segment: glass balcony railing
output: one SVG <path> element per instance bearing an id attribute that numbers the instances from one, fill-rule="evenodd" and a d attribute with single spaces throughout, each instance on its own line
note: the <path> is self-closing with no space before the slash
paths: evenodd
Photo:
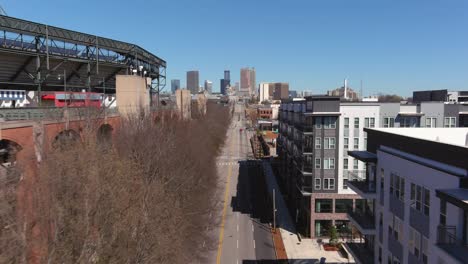
<path id="1" fill-rule="evenodd" d="M 376 182 L 374 181 L 369 180 L 366 176 L 366 170 L 356 170 L 352 171 L 348 171 L 347 173 L 348 179 L 348 184 L 353 190 L 363 192 L 361 193 L 366 193 L 375 194 L 376 192 Z"/>
<path id="2" fill-rule="evenodd" d="M 349 209 L 348 212 L 349 217 L 353 219 L 361 228 L 368 230 L 375 230 L 375 217 L 372 213 L 364 212 L 358 209 Z"/>
<path id="3" fill-rule="evenodd" d="M 464 263 L 468 258 L 468 247 L 467 242 L 461 239 L 457 238 L 456 226 L 439 226 L 437 236 L 437 246 L 442 249 L 454 258 Z"/>

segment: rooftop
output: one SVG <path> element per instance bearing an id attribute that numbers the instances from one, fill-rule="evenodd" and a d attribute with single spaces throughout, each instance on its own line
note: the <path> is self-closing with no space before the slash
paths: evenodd
<path id="1" fill-rule="evenodd" d="M 436 142 L 468 148 L 468 128 L 375 128 L 367 130 L 374 130 L 393 134 L 400 135 L 408 137 Z"/>

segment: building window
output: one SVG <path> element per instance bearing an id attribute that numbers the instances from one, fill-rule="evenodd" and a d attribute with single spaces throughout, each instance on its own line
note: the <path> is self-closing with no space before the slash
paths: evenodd
<path id="1" fill-rule="evenodd" d="M 384 120 L 383 123 L 383 127 L 386 128 L 390 127 L 394 127 L 395 118 L 391 117 L 386 117 L 382 120 Z"/>
<path id="2" fill-rule="evenodd" d="M 382 249 L 379 245 L 378 256 L 378 263 L 382 263 Z"/>
<path id="3" fill-rule="evenodd" d="M 335 129 L 336 127 L 336 117 L 324 117 L 324 128 L 327 129 Z"/>
<path id="4" fill-rule="evenodd" d="M 447 212 L 446 214 L 447 207 L 447 203 L 445 201 L 441 201 L 440 204 L 440 225 L 445 226 L 446 224 Z"/>
<path id="5" fill-rule="evenodd" d="M 336 141 L 337 140 L 333 137 L 327 137 L 325 138 L 324 139 L 324 149 L 335 149 Z"/>
<path id="6" fill-rule="evenodd" d="M 319 158 L 315 158 L 315 169 L 320 169 L 321 167 L 321 159 Z"/>
<path id="7" fill-rule="evenodd" d="M 437 121 L 436 118 L 432 117 L 427 117 L 426 120 L 426 127 L 431 128 L 433 128 L 437 127 L 436 122 Z"/>
<path id="8" fill-rule="evenodd" d="M 424 214 L 427 216 L 429 216 L 430 208 L 430 191 L 428 189 L 424 188 Z"/>
<path id="9" fill-rule="evenodd" d="M 335 169 L 335 159 L 333 158 L 325 158 L 324 161 L 324 169 Z"/>
<path id="10" fill-rule="evenodd" d="M 408 239 L 409 250 L 418 260 L 420 255 L 421 249 L 420 251 L 421 243 L 421 237 L 420 233 L 411 227 L 409 227 L 409 241 Z"/>
<path id="11" fill-rule="evenodd" d="M 343 168 L 344 170 L 348 170 L 348 158 L 344 158 L 343 163 Z"/>
<path id="12" fill-rule="evenodd" d="M 319 178 L 315 178 L 315 188 L 316 190 L 320 190 L 321 188 L 321 179 Z"/>
<path id="13" fill-rule="evenodd" d="M 402 201 L 404 201 L 405 189 L 405 179 L 396 175 L 392 173 L 391 176 L 390 193 L 394 195 L 399 199 Z"/>
<path id="14" fill-rule="evenodd" d="M 365 137 L 364 140 L 364 149 L 367 149 L 367 137 Z"/>
<path id="15" fill-rule="evenodd" d="M 343 179 L 343 189 L 348 189 L 348 179 Z"/>
<path id="16" fill-rule="evenodd" d="M 354 149 L 359 149 L 359 138 L 355 137 L 354 140 L 354 144 L 353 145 Z"/>
<path id="17" fill-rule="evenodd" d="M 315 233 L 316 237 L 321 237 L 328 236 L 330 227 L 332 226 L 332 220 L 315 220 Z"/>
<path id="18" fill-rule="evenodd" d="M 444 127 L 456 127 L 456 118 L 454 117 L 445 117 L 444 120 Z"/>
<path id="19" fill-rule="evenodd" d="M 349 147 L 349 138 L 345 137 L 344 140 L 344 149 L 348 149 Z"/>
<path id="20" fill-rule="evenodd" d="M 381 192 L 384 193 L 385 188 L 384 187 L 384 177 L 385 175 L 384 170 L 385 169 L 381 168 L 380 179 Z"/>
<path id="21" fill-rule="evenodd" d="M 423 263 L 426 264 L 428 263 L 428 239 L 426 237 L 422 236 L 422 247 L 421 245 L 422 257 Z"/>
<path id="22" fill-rule="evenodd" d="M 395 239 L 399 241 L 401 243 L 403 240 L 403 221 L 397 217 L 395 215 L 393 219 L 394 219 L 393 227 L 394 235 Z"/>
<path id="23" fill-rule="evenodd" d="M 359 128 L 359 118 L 354 118 L 354 128 Z"/>
<path id="24" fill-rule="evenodd" d="M 354 170 L 358 170 L 358 161 L 359 160 L 355 159 L 353 161 L 353 168 Z"/>
<path id="25" fill-rule="evenodd" d="M 351 199 L 336 199 L 335 202 L 335 213 L 345 213 L 350 209 L 352 208 L 353 204 L 353 200 Z"/>
<path id="26" fill-rule="evenodd" d="M 333 208 L 332 203 L 333 205 L 333 200 L 331 199 L 315 199 L 315 212 L 318 213 L 331 213 L 333 212 Z M 324 179 L 324 183 L 325 181 L 327 179 Z"/>
<path id="27" fill-rule="evenodd" d="M 345 129 L 349 129 L 349 118 L 347 117 L 345 118 L 344 119 L 344 127 Z"/>
<path id="28" fill-rule="evenodd" d="M 314 119 L 315 123 L 315 127 L 317 128 L 321 128 L 322 126 L 322 117 L 315 117 Z"/>
<path id="29" fill-rule="evenodd" d="M 418 211 L 422 212 L 426 215 L 429 216 L 430 210 L 430 190 L 420 186 L 413 183 L 412 183 L 410 188 L 411 190 L 410 198 L 412 202 L 410 206 L 414 208 Z"/>
<path id="30" fill-rule="evenodd" d="M 316 137 L 315 140 L 315 149 L 321 149 L 321 139 L 320 137 Z"/>
<path id="31" fill-rule="evenodd" d="M 369 128 L 369 127 L 371 128 L 375 127 L 375 118 L 367 118 L 366 116 L 365 121 L 364 127 Z"/>
<path id="32" fill-rule="evenodd" d="M 334 190 L 335 188 L 335 179 L 333 178 L 325 178 L 324 180 L 324 184 L 323 189 L 326 190 Z"/>
<path id="33" fill-rule="evenodd" d="M 400 122 L 400 127 L 418 127 L 419 125 L 418 123 L 419 117 L 403 117 Z"/>

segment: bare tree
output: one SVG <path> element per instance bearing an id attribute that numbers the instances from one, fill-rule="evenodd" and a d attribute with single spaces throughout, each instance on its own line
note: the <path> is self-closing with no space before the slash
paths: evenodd
<path id="1" fill-rule="evenodd" d="M 45 252 L 40 263 L 183 263 L 200 261 L 213 244 L 208 233 L 217 223 L 211 213 L 218 206 L 216 198 L 217 176 L 215 161 L 223 143 L 230 120 L 229 108 L 209 103 L 207 107 L 207 114 L 196 120 L 186 121 L 169 112 L 159 112 L 157 116 L 144 114 L 123 120 L 115 132 L 113 146 L 102 145 L 96 136 L 99 124 L 89 117 L 79 137 L 58 137 L 54 148 L 44 154 L 33 195 L 34 207 L 37 211 L 37 225 L 47 227 Z"/>

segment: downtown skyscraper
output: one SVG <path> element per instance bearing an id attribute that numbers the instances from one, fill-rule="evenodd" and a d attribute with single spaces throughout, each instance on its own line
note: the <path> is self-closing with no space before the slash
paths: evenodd
<path id="1" fill-rule="evenodd" d="M 174 94 L 176 90 L 180 89 L 180 80 L 178 79 L 175 79 L 171 80 L 171 92 Z"/>
<path id="2" fill-rule="evenodd" d="M 204 90 L 210 94 L 212 93 L 212 90 L 213 82 L 209 80 L 205 80 L 204 85 Z"/>
<path id="3" fill-rule="evenodd" d="M 226 94 L 226 91 L 227 87 L 230 87 L 230 72 L 229 70 L 225 70 L 224 73 L 224 79 L 221 79 L 220 82 L 220 93 L 224 95 Z"/>
<path id="4" fill-rule="evenodd" d="M 187 78 L 186 80 L 187 86 L 186 86 L 189 91 L 190 89 L 191 94 L 197 94 L 199 91 L 199 72 L 197 71 L 188 71 L 187 74 Z"/>
<path id="5" fill-rule="evenodd" d="M 242 68 L 240 74 L 240 92 L 244 95 L 255 95 L 256 93 L 256 75 L 255 68 L 250 68 L 246 67 L 248 68 Z"/>

